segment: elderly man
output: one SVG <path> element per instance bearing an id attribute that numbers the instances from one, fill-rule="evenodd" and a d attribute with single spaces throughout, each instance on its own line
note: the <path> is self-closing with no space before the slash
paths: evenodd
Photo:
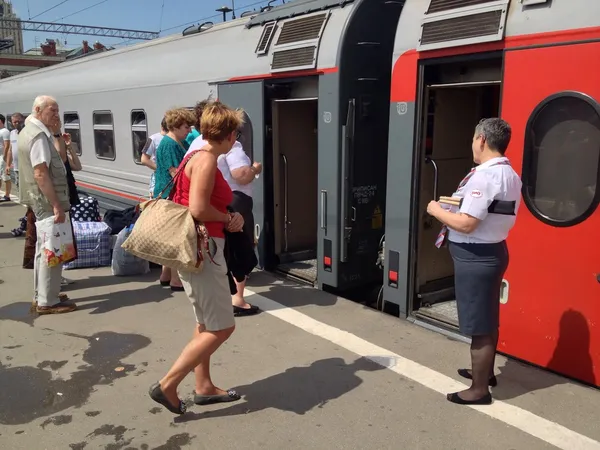
<path id="1" fill-rule="evenodd" d="M 32 110 L 32 114 L 28 119 L 25 126 L 18 136 L 18 154 L 20 178 L 19 189 L 21 201 L 33 210 L 37 221 L 46 219 L 53 216 L 55 223 L 64 223 L 67 218 L 66 212 L 70 207 L 66 169 L 58 152 L 54 150 L 54 143 L 49 129 L 59 121 L 59 108 L 56 100 L 48 96 L 40 96 L 35 99 Z M 60 296 L 62 266 L 60 265 L 50 268 L 42 262 L 43 240 L 38 233 L 34 265 L 34 307 L 39 314 L 57 314 L 70 312 L 76 310 L 76 305 L 69 302 L 66 296 Z"/>

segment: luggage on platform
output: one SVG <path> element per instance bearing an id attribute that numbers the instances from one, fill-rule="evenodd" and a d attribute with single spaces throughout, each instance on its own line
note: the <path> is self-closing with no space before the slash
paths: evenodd
<path id="1" fill-rule="evenodd" d="M 84 221 L 80 222 L 73 220 L 73 227 L 77 250 L 77 255 L 78 259 L 63 266 L 67 270 L 79 268 L 85 268 L 111 266 L 111 229 L 105 222 L 88 222 Z"/>
<path id="2" fill-rule="evenodd" d="M 116 276 L 131 276 L 147 274 L 150 270 L 149 261 L 140 258 L 128 252 L 122 248 L 122 244 L 129 236 L 134 225 L 129 226 L 124 228 L 118 233 L 115 245 L 114 245 L 111 268 L 112 270 L 112 274 Z"/>
<path id="3" fill-rule="evenodd" d="M 100 222 L 101 218 L 99 212 L 99 207 L 98 200 L 92 196 L 80 195 L 79 194 L 80 204 L 71 207 L 71 214 L 73 222 Z"/>

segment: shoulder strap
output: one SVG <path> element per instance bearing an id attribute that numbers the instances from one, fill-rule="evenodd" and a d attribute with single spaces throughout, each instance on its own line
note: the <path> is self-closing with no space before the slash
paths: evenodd
<path id="1" fill-rule="evenodd" d="M 165 187 L 160 193 L 157 198 L 162 198 L 163 194 L 168 190 L 166 189 L 172 188 L 169 194 L 169 198 L 172 198 L 173 190 L 175 186 L 176 181 L 185 168 L 187 164 L 194 155 L 201 150 L 195 150 L 185 157 L 182 163 L 176 173 Z"/>

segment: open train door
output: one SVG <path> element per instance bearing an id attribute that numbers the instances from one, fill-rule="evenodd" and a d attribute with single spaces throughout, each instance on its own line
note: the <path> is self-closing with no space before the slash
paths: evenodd
<path id="1" fill-rule="evenodd" d="M 262 80 L 253 82 L 225 83 L 218 85 L 218 97 L 220 101 L 233 108 L 242 108 L 245 113 L 245 122 L 240 134 L 239 140 L 245 151 L 252 161 L 265 162 L 264 147 L 264 131 L 265 127 L 264 114 L 264 85 Z M 253 212 L 255 223 L 255 238 L 258 242 L 259 264 L 264 268 L 264 260 L 266 240 L 261 238 L 263 232 L 265 219 L 264 184 L 264 173 L 252 182 L 253 194 Z"/>
<path id="2" fill-rule="evenodd" d="M 512 126 L 513 136 L 507 155 L 523 179 L 523 203 L 519 211 L 516 225 L 509 238 L 510 260 L 501 306 L 500 351 L 596 386 L 600 385 L 600 198 L 600 86 L 597 79 L 600 72 L 600 42 L 541 46 L 506 51 L 502 115 Z"/>

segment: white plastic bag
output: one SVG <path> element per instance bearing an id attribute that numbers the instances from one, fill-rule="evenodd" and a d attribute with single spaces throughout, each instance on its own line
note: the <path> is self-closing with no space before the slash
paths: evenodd
<path id="1" fill-rule="evenodd" d="M 66 219 L 64 223 L 54 223 L 54 216 L 36 222 L 37 234 L 43 245 L 43 262 L 50 268 L 75 260 L 77 257 L 72 228 L 70 221 L 70 215 L 66 213 Z"/>
<path id="2" fill-rule="evenodd" d="M 140 258 L 128 252 L 122 248 L 122 245 L 131 233 L 132 225 L 123 229 L 118 233 L 113 252 L 111 268 L 112 274 L 115 276 L 128 276 L 143 275 L 150 272 L 149 261 Z"/>

